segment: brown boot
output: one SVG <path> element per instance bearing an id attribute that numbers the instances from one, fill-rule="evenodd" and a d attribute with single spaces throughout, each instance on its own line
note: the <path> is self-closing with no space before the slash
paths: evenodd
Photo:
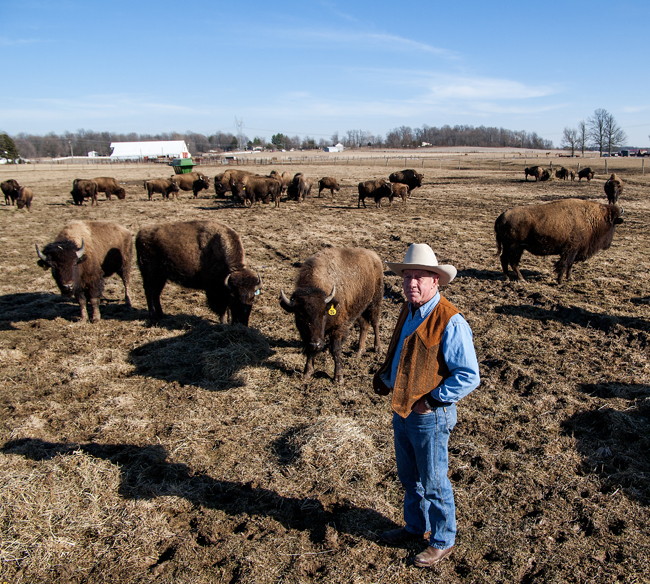
<path id="1" fill-rule="evenodd" d="M 445 558 L 450 555 L 453 549 L 453 546 L 443 550 L 429 546 L 426 550 L 417 555 L 414 559 L 414 565 L 418 567 L 431 567 L 438 563 Z"/>

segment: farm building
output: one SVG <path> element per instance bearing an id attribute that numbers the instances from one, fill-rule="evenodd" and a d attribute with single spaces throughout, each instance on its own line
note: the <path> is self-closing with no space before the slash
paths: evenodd
<path id="1" fill-rule="evenodd" d="M 335 146 L 327 147 L 323 148 L 325 152 L 340 152 L 344 151 L 345 147 L 341 143 L 337 143 Z"/>
<path id="2" fill-rule="evenodd" d="M 190 154 L 186 144 L 182 139 L 175 141 L 154 141 L 132 142 L 114 142 L 110 144 L 112 151 L 110 158 L 113 160 L 136 160 L 158 158 L 190 158 Z"/>

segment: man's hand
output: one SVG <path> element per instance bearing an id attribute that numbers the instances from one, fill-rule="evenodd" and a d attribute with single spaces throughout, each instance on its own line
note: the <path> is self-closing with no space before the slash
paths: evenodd
<path id="1" fill-rule="evenodd" d="M 431 412 L 432 410 L 424 396 L 417 400 L 411 410 L 419 414 L 426 414 Z"/>

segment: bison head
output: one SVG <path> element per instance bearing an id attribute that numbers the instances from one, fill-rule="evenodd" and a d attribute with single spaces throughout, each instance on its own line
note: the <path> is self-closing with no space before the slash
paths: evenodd
<path id="1" fill-rule="evenodd" d="M 233 324 L 239 323 L 248 326 L 249 319 L 255 297 L 259 294 L 262 282 L 259 274 L 249 269 L 243 269 L 231 273 L 226 277 L 224 283 L 230 295 L 229 306 Z"/>
<path id="2" fill-rule="evenodd" d="M 76 243 L 70 240 L 62 240 L 53 242 L 45 246 L 42 252 L 36 243 L 36 250 L 39 258 L 38 265 L 46 270 L 51 268 L 52 275 L 63 296 L 72 296 L 75 286 L 79 280 L 78 265 L 86 261 L 85 246 L 83 240 L 80 248 L 77 248 Z"/>
<path id="3" fill-rule="evenodd" d="M 118 199 L 123 200 L 124 200 L 126 196 L 126 192 L 124 188 L 120 188 L 119 190 L 115 192 L 116 195 Z"/>
<path id="4" fill-rule="evenodd" d="M 329 294 L 318 288 L 298 288 L 292 295 L 290 301 L 281 289 L 280 304 L 285 311 L 294 314 L 296 325 L 307 353 L 316 353 L 321 351 L 326 347 L 325 336 L 328 322 L 331 323 L 336 317 L 339 302 L 336 296 L 336 286 L 334 286 Z"/>

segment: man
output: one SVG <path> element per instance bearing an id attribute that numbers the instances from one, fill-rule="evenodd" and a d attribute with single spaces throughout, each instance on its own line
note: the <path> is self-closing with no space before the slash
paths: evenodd
<path id="1" fill-rule="evenodd" d="M 481 380 L 470 327 L 458 310 L 438 292 L 438 286 L 449 284 L 457 274 L 456 267 L 438 264 L 435 254 L 427 244 L 412 244 L 407 251 L 403 263 L 386 262 L 392 271 L 403 277 L 403 288 L 407 301 L 402 307 L 384 363 L 373 379 L 374 392 L 383 395 L 393 392 L 392 400 L 394 439 L 398 476 L 405 490 L 404 511 L 405 527 L 382 533 L 381 540 L 392 545 L 422 539 L 430 532 L 428 548 L 415 557 L 414 564 L 419 567 L 432 567 L 450 554 L 455 542 L 456 527 L 454 498 L 448 473 L 448 437 L 456 422 L 456 402 L 476 388 Z"/>

